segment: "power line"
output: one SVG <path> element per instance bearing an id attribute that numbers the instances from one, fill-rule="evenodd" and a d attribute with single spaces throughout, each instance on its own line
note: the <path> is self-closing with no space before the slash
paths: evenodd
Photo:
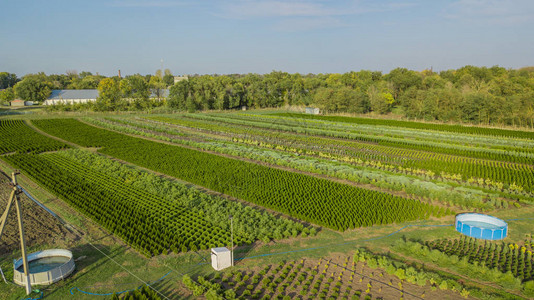
<path id="1" fill-rule="evenodd" d="M 86 239 L 86 240 L 90 245 L 109 259 L 116 264 L 147 286 L 152 289 L 157 293 L 164 298 L 168 300 L 170 300 L 169 298 L 164 295 L 159 291 L 146 282 L 142 279 L 123 266 L 117 262 L 112 258 L 106 254 L 90 242 Z M 82 238 L 84 238 L 83 235 Z"/>
<path id="2" fill-rule="evenodd" d="M 85 237 L 85 234 L 82 234 L 81 237 L 83 239 L 90 245 L 110 260 L 123 269 L 135 278 L 153 290 L 165 299 L 170 300 L 170 299 L 163 294 L 158 290 L 152 286 L 123 266 L 116 261 L 101 250 L 97 247 L 91 243 L 87 237 Z M 84 233 L 71 224 L 69 224 L 64 221 L 60 218 L 54 213 L 53 213 L 48 209 L 46 208 L 45 210 L 50 213 L 59 220 L 60 220 L 61 225 L 62 223 L 67 229 L 67 225 L 68 225 L 74 229 L 81 233 Z M 42 204 L 38 203 L 27 191 L 21 188 L 21 190 L 32 200 L 37 202 L 39 206 L 44 208 Z"/>

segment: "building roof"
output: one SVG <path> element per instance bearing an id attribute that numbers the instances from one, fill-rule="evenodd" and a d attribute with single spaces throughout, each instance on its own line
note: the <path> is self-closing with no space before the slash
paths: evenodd
<path id="1" fill-rule="evenodd" d="M 53 90 L 49 98 L 47 99 L 51 100 L 72 99 L 96 99 L 99 95 L 99 91 L 96 89 L 86 89 L 82 90 Z M 161 97 L 167 98 L 169 95 L 169 89 L 164 89 Z M 150 98 L 157 98 L 155 91 L 151 91 Z"/>
<path id="2" fill-rule="evenodd" d="M 49 98 L 48 97 L 49 100 L 72 99 L 97 99 L 99 93 L 97 89 L 87 89 L 83 90 L 52 90 L 52 92 Z"/>
<path id="3" fill-rule="evenodd" d="M 10 102 L 26 102 L 24 100 L 20 99 L 15 99 Z"/>

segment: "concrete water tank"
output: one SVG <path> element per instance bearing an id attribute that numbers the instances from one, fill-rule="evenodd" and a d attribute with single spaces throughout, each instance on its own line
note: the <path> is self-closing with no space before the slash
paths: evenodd
<path id="1" fill-rule="evenodd" d="M 50 249 L 29 254 L 27 257 L 29 269 L 30 281 L 31 285 L 48 285 L 58 281 L 70 275 L 74 271 L 75 267 L 72 252 L 64 249 Z M 25 286 L 26 282 L 26 278 L 24 275 L 23 263 L 22 258 L 14 261 L 14 282 L 19 285 Z"/>

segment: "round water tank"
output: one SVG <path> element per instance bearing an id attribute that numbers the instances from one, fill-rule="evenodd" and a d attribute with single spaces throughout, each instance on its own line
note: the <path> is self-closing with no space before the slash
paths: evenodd
<path id="1" fill-rule="evenodd" d="M 40 251 L 28 255 L 27 257 L 30 276 L 30 283 L 33 285 L 48 285 L 58 281 L 68 276 L 74 271 L 75 267 L 72 252 L 64 249 L 52 249 L 48 250 Z M 23 263 L 22 259 L 14 261 L 14 282 L 19 285 L 24 286 L 26 283 L 26 278 L 24 275 Z"/>
<path id="2" fill-rule="evenodd" d="M 464 213 L 456 216 L 455 226 L 457 231 L 465 235 L 479 239 L 492 240 L 500 240 L 506 238 L 508 229 L 506 222 L 493 216 L 475 213 Z"/>

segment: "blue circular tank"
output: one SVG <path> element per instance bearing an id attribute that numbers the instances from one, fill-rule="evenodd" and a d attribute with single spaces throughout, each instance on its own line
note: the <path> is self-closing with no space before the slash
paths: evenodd
<path id="1" fill-rule="evenodd" d="M 465 235 L 479 239 L 492 240 L 499 240 L 504 239 L 507 235 L 508 227 L 506 222 L 500 219 L 487 215 L 475 213 L 464 213 L 456 216 L 455 226 L 457 231 Z"/>

